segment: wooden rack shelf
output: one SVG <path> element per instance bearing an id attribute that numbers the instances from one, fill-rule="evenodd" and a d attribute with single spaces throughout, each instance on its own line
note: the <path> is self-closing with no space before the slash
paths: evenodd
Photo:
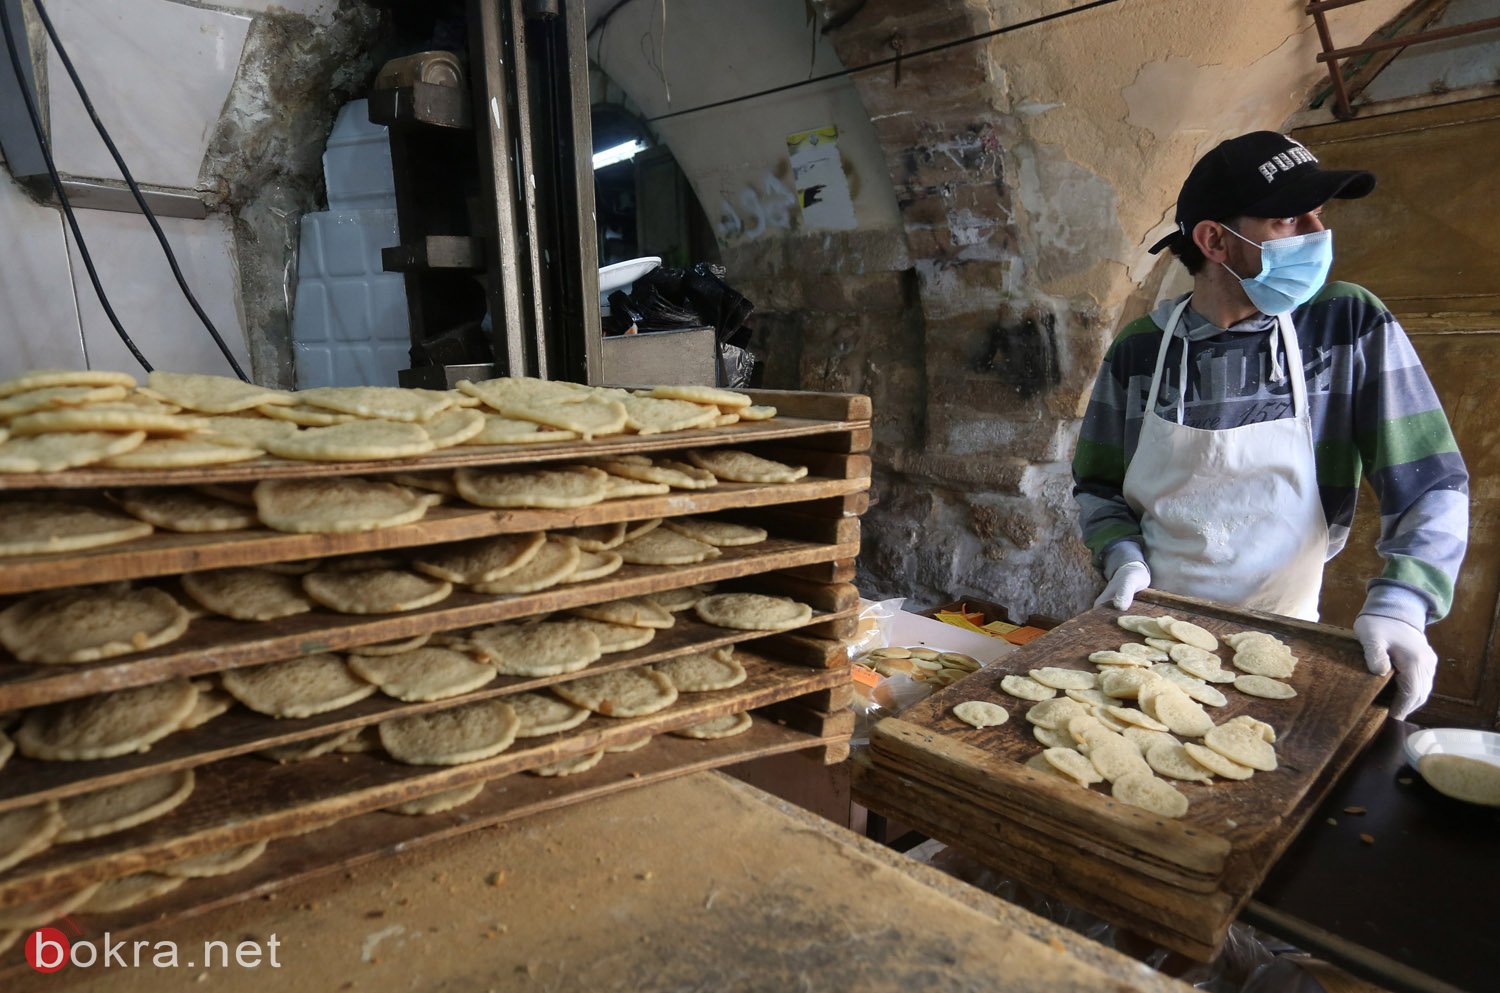
<path id="1" fill-rule="evenodd" d="M 85 466 L 56 473 L 0 474 L 0 490 L 67 489 L 93 489 L 144 486 L 243 483 L 266 479 L 319 478 L 356 475 L 363 476 L 446 470 L 468 467 L 503 467 L 591 459 L 624 454 L 657 453 L 712 446 L 737 446 L 793 439 L 816 448 L 816 440 L 824 435 L 840 446 L 860 443 L 851 433 L 869 428 L 855 423 L 780 417 L 767 421 L 743 423 L 720 428 L 655 435 L 621 435 L 551 444 L 490 446 L 455 446 L 417 457 L 366 462 L 314 462 L 264 457 L 236 463 L 177 469 L 116 469 Z"/>
<path id="2" fill-rule="evenodd" d="M 140 871 L 162 863 L 261 840 L 292 835 L 415 798 L 484 781 L 723 716 L 846 685 L 847 671 L 811 670 L 762 658 L 744 657 L 747 681 L 728 691 L 682 695 L 672 707 L 647 717 L 624 720 L 593 716 L 577 728 L 561 734 L 521 740 L 497 757 L 455 766 L 411 766 L 371 754 L 331 755 L 283 766 L 253 757 L 230 758 L 199 767 L 195 791 L 181 807 L 156 820 L 102 837 L 53 847 L 0 875 L 0 906 L 8 906 Z"/>
<path id="3" fill-rule="evenodd" d="M 62 555 L 40 555 L 0 558 L 0 595 L 87 584 L 422 546 L 513 533 L 566 528 L 775 505 L 790 505 L 793 515 L 802 503 L 863 494 L 868 480 L 808 478 L 789 484 L 721 484 L 711 489 L 614 500 L 571 510 L 489 510 L 462 504 L 434 507 L 417 523 L 348 534 L 291 534 L 260 527 L 220 533 L 179 533 L 159 531 L 135 541 Z"/>
<path id="4" fill-rule="evenodd" d="M 270 459 L 192 469 L 139 471 L 83 468 L 47 475 L 0 475 L 0 490 L 17 497 L 104 499 L 104 489 L 439 471 L 468 466 L 546 466 L 629 453 L 675 454 L 689 448 L 732 445 L 810 468 L 808 478 L 784 485 L 722 483 L 708 490 L 615 500 L 579 509 L 498 511 L 452 504 L 434 508 L 418 523 L 353 535 L 289 535 L 260 528 L 210 535 L 157 533 L 135 542 L 77 553 L 0 559 L 0 597 L 120 580 L 154 581 L 177 594 L 173 577 L 194 571 L 415 548 L 494 535 L 695 514 L 744 519 L 766 528 L 771 536 L 756 545 L 722 548 L 719 558 L 687 567 L 626 566 L 606 578 L 515 596 L 482 595 L 460 587 L 440 604 L 400 614 L 353 615 L 317 610 L 267 623 L 198 616 L 183 637 L 158 649 L 81 665 L 31 665 L 0 657 L 0 712 L 22 710 L 112 691 L 432 633 L 442 633 L 705 583 L 799 599 L 814 609 L 805 625 L 779 632 L 731 630 L 704 624 L 687 611 L 640 649 L 605 656 L 579 672 L 551 677 L 500 677 L 478 690 L 441 701 L 407 703 L 377 694 L 334 712 L 304 719 L 275 720 L 237 707 L 200 727 L 171 734 L 140 754 L 88 762 L 42 762 L 15 754 L 0 777 L 0 812 L 52 802 L 164 773 L 193 769 L 195 790 L 182 805 L 157 819 L 93 839 L 55 845 L 0 873 L 0 907 L 10 907 L 257 840 L 273 842 L 265 857 L 235 875 L 190 882 L 166 897 L 130 911 L 103 916 L 117 932 L 191 914 L 421 844 L 542 810 L 753 757 L 801 750 L 828 763 L 847 756 L 852 692 L 844 639 L 853 635 L 859 594 L 851 584 L 871 474 L 870 400 L 856 395 L 756 392 L 754 402 L 778 406 L 780 417 L 714 429 L 533 446 L 458 447 L 407 460 L 333 464 Z M 379 752 L 328 755 L 282 765 L 254 754 L 274 746 L 316 739 L 404 715 L 441 710 L 730 645 L 747 670 L 747 680 L 730 690 L 681 694 L 671 706 L 646 718 L 616 719 L 594 715 L 568 732 L 518 741 L 496 757 L 456 766 L 406 766 Z M 747 710 L 756 713 L 750 732 L 718 741 L 660 738 L 638 751 L 606 755 L 599 768 L 563 778 L 515 775 L 529 769 Z M 411 818 L 381 812 L 395 803 L 482 782 L 489 784 L 479 798 L 449 813 Z M 20 957 L 15 950 L 0 960 L 0 974 Z"/>
<path id="5" fill-rule="evenodd" d="M 836 560 L 856 553 L 857 547 L 770 539 L 757 545 L 724 549 L 720 559 L 693 566 L 626 566 L 605 579 L 563 586 L 532 594 L 498 597 L 458 589 L 438 605 L 397 614 L 357 615 L 318 610 L 269 622 L 238 621 L 219 617 L 196 618 L 183 638 L 157 649 L 98 662 L 72 665 L 30 665 L 14 662 L 0 666 L 0 712 L 86 696 L 105 691 L 147 685 L 176 677 L 194 676 L 301 656 L 508 620 L 627 597 L 747 576 L 782 568 Z"/>
<path id="6" fill-rule="evenodd" d="M 693 652 L 702 652 L 725 646 L 747 646 L 764 657 L 777 658 L 777 636 L 762 632 L 733 631 L 680 619 L 678 626 L 660 632 L 650 644 L 635 650 L 607 655 L 585 668 L 572 673 L 538 677 L 501 676 L 477 691 L 435 701 L 408 703 L 378 694 L 331 712 L 301 719 L 277 719 L 236 707 L 203 727 L 167 736 L 146 751 L 108 759 L 57 763 L 13 756 L 0 779 L 0 812 L 51 799 L 60 799 L 152 776 L 292 743 L 313 740 L 396 717 L 450 708 L 462 704 L 531 691 L 607 672 L 639 667 Z M 840 615 L 816 614 L 807 627 L 853 613 L 849 610 Z"/>

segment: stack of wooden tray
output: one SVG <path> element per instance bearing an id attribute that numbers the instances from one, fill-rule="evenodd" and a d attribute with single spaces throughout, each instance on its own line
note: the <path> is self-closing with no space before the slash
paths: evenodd
<path id="1" fill-rule="evenodd" d="M 1348 631 L 1147 591 L 1130 612 L 1189 620 L 1219 635 L 1242 630 L 1264 630 L 1285 641 L 1300 660 L 1292 682 L 1299 695 L 1287 700 L 1256 699 L 1231 691 L 1228 703 L 1211 714 L 1219 724 L 1245 712 L 1274 725 L 1279 768 L 1238 783 L 1220 779 L 1209 785 L 1174 783 L 1192 804 L 1183 818 L 1172 820 L 1113 800 L 1105 789 L 1085 790 L 1022 764 L 1043 750 L 1023 715 L 1030 704 L 1006 695 L 999 686 L 1002 676 L 1048 666 L 1089 670 L 1088 654 L 1135 638 L 1115 624 L 1120 612 L 1105 607 L 1088 611 L 872 730 L 870 752 L 855 766 L 855 796 L 863 805 L 957 847 L 1013 878 L 1203 962 L 1215 956 L 1236 914 L 1342 772 L 1378 729 L 1387 711 L 1371 703 L 1385 681 L 1367 673 L 1359 645 Z M 952 707 L 965 700 L 985 700 L 1007 707 L 1013 717 L 1003 725 L 977 730 L 953 716 Z"/>
<path id="2" fill-rule="evenodd" d="M 169 577 L 192 571 L 415 547 L 490 535 L 709 513 L 754 523 L 771 532 L 768 539 L 693 566 L 626 566 L 606 577 L 523 595 L 488 596 L 461 589 L 434 606 L 397 614 L 354 615 L 318 610 L 267 623 L 199 616 L 184 637 L 158 649 L 77 665 L 27 665 L 0 654 L 0 714 L 127 688 L 429 633 L 443 632 L 698 584 L 795 597 L 814 609 L 801 629 L 772 634 L 710 626 L 685 613 L 644 647 L 607 656 L 580 672 L 550 677 L 500 677 L 479 690 L 436 702 L 408 703 L 378 695 L 317 717 L 278 720 L 236 708 L 197 729 L 176 732 L 141 753 L 96 761 L 42 762 L 15 755 L 0 774 L 0 813 L 180 769 L 194 769 L 197 785 L 187 801 L 160 819 L 93 839 L 55 845 L 0 874 L 0 908 L 24 904 L 194 856 L 266 839 L 267 854 L 234 875 L 196 880 L 134 909 L 95 916 L 116 934 L 274 890 L 290 881 L 355 865 L 392 851 L 638 785 L 771 754 L 805 750 L 833 763 L 848 755 L 851 687 L 843 640 L 853 634 L 859 596 L 851 582 L 870 479 L 869 398 L 849 395 L 756 392 L 756 402 L 775 404 L 782 414 L 773 420 L 655 436 L 622 436 L 543 446 L 466 447 L 419 458 L 370 463 L 299 463 L 276 460 L 154 472 L 82 468 L 48 476 L 0 476 L 0 489 L 76 491 L 341 475 L 372 477 L 462 466 L 511 466 L 730 445 L 811 468 L 803 480 L 779 485 L 722 483 L 709 489 L 613 500 L 577 509 L 497 511 L 455 504 L 433 508 L 422 522 L 362 533 L 299 535 L 260 529 L 201 535 L 160 532 L 126 544 L 70 554 L 14 558 L 0 562 L 0 597 L 103 581 Z M 440 710 L 732 644 L 749 677 L 733 689 L 682 695 L 670 708 L 635 720 L 593 716 L 571 731 L 518 741 L 496 757 L 457 766 L 404 766 L 380 753 L 332 754 L 280 766 L 254 753 L 409 714 Z M 659 736 L 641 750 L 606 755 L 598 768 L 558 779 L 516 773 L 748 709 L 755 713 L 751 731 L 715 741 Z M 480 782 L 488 783 L 478 799 L 446 813 L 413 818 L 380 812 L 391 804 Z M 18 963 L 21 949 L 13 948 L 0 966 Z"/>

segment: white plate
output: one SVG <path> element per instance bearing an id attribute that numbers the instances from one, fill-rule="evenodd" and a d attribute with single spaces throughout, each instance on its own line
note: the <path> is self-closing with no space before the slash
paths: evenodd
<path id="1" fill-rule="evenodd" d="M 637 279 L 661 265 L 661 257 L 643 257 L 615 263 L 598 269 L 600 297 L 601 303 L 605 302 L 608 295 L 616 290 L 630 286 Z"/>
<path id="2" fill-rule="evenodd" d="M 1472 758 L 1500 765 L 1500 733 L 1470 729 L 1448 728 L 1431 728 L 1413 733 L 1405 739 L 1404 748 L 1408 762 L 1415 768 L 1419 768 L 1419 760 L 1427 754 L 1449 754 Z"/>

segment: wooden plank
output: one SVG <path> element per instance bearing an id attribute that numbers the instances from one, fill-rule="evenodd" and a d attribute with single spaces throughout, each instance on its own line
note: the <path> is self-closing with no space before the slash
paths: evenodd
<path id="1" fill-rule="evenodd" d="M 621 435 L 544 445 L 456 446 L 412 458 L 361 462 L 315 462 L 277 459 L 269 456 L 233 464 L 162 470 L 113 469 L 87 466 L 56 473 L 30 474 L 0 474 L 0 490 L 84 489 L 212 483 L 255 482 L 265 479 L 314 478 L 353 475 L 362 476 L 488 466 L 504 466 L 598 458 L 617 454 L 670 451 L 707 446 L 743 446 L 760 442 L 841 433 L 868 426 L 864 421 L 815 420 L 792 417 L 778 417 L 769 421 L 743 422 L 725 427 L 657 435 Z M 869 469 L 852 475 L 869 475 Z"/>
<path id="2" fill-rule="evenodd" d="M 868 427 L 859 427 L 843 433 L 807 436 L 798 440 L 799 446 L 810 450 L 843 453 L 861 453 L 869 451 L 873 446 L 873 430 Z"/>
<path id="3" fill-rule="evenodd" d="M 769 656 L 791 663 L 816 668 L 829 668 L 849 664 L 848 648 L 841 640 L 798 634 L 782 634 L 763 639 L 755 643 L 755 649 Z"/>
<path id="4" fill-rule="evenodd" d="M 706 582 L 716 582 L 765 571 L 846 557 L 856 551 L 847 546 L 819 545 L 771 539 L 757 545 L 723 549 L 722 557 L 699 565 L 666 567 L 627 566 L 605 579 L 559 587 L 533 594 L 495 597 L 460 590 L 435 606 L 394 615 L 345 615 L 319 610 L 266 623 L 244 622 L 212 617 L 195 620 L 183 638 L 161 648 L 95 663 L 65 666 L 6 664 L 0 667 L 0 711 L 29 707 L 126 687 L 146 685 L 177 676 L 189 676 L 439 631 L 445 631 Z"/>
<path id="5" fill-rule="evenodd" d="M 757 711 L 758 714 L 781 725 L 809 734 L 821 737 L 847 736 L 852 734 L 855 721 L 854 712 L 846 707 L 835 710 L 818 709 L 804 704 L 800 699 L 771 705 Z"/>
<path id="6" fill-rule="evenodd" d="M 871 478 L 873 462 L 870 456 L 862 454 L 847 454 L 817 451 L 806 448 L 785 445 L 765 444 L 756 446 L 752 451 L 764 457 L 789 464 L 807 466 L 809 474 L 828 478 L 867 479 Z"/>
<path id="7" fill-rule="evenodd" d="M 733 590 L 745 589 L 749 591 L 768 593 L 789 597 L 809 605 L 817 610 L 838 613 L 854 610 L 859 604 L 859 591 L 850 583 L 819 583 L 779 573 L 763 573 L 722 584 L 722 589 Z"/>
<path id="8" fill-rule="evenodd" d="M 0 906 L 11 906 L 46 894 L 70 891 L 93 882 L 138 872 L 167 861 L 310 830 L 420 796 L 483 781 L 618 744 L 825 689 L 849 677 L 846 671 L 814 671 L 746 655 L 747 681 L 730 690 L 682 696 L 672 707 L 644 718 L 618 719 L 595 716 L 570 732 L 521 741 L 499 756 L 458 766 L 407 766 L 375 754 L 334 755 L 283 766 L 248 757 L 226 759 L 201 767 L 193 795 L 184 804 L 162 818 L 111 835 L 54 847 L 0 874 Z"/>
<path id="9" fill-rule="evenodd" d="M 789 752 L 823 753 L 836 744 L 757 716 L 750 731 L 728 739 L 696 740 L 664 735 L 640 750 L 607 756 L 595 769 L 561 778 L 513 775 L 489 781 L 480 796 L 456 810 L 420 817 L 402 816 L 378 812 L 355 816 L 318 831 L 273 841 L 262 858 L 231 876 L 189 881 L 167 896 L 137 908 L 105 914 L 74 915 L 91 927 L 109 931 L 113 937 L 129 937 L 146 929 L 159 934 L 165 925 L 250 899 L 262 898 L 295 884 L 345 871 L 416 848 L 521 818 L 702 771 Z"/>
<path id="10" fill-rule="evenodd" d="M 777 406 L 778 418 L 789 417 L 839 421 L 869 421 L 874 413 L 871 398 L 865 395 L 755 389 L 738 391 L 750 396 L 756 404 Z"/>
<path id="11" fill-rule="evenodd" d="M 567 528 L 669 516 L 712 513 L 729 509 L 816 501 L 820 507 L 856 495 L 862 481 L 808 478 L 789 484 L 722 483 L 706 491 L 676 491 L 667 495 L 621 499 L 569 510 L 493 510 L 463 505 L 432 507 L 423 520 L 411 524 L 352 534 L 289 534 L 262 528 L 207 534 L 190 534 L 159 531 L 133 542 L 62 555 L 38 555 L 0 559 L 0 595 L 77 585 L 410 547 L 537 530 Z"/>
<path id="12" fill-rule="evenodd" d="M 804 630 L 809 634 L 816 637 L 832 639 L 838 641 L 847 641 L 855 637 L 858 630 L 857 617 L 853 616 L 835 618 L 826 622 L 813 624 Z"/>
<path id="13" fill-rule="evenodd" d="M 815 582 L 830 583 L 852 582 L 857 576 L 856 559 L 844 559 L 835 561 L 781 570 L 781 574 L 804 579 Z"/>
<path id="14" fill-rule="evenodd" d="M 633 668 L 686 654 L 765 638 L 765 632 L 733 631 L 698 622 L 682 614 L 678 626 L 660 632 L 649 644 L 635 650 L 607 655 L 582 670 L 560 675 L 536 677 L 501 676 L 477 691 L 441 700 L 418 703 L 404 702 L 378 694 L 331 712 L 301 719 L 276 719 L 237 707 L 202 727 L 169 735 L 145 751 L 114 758 L 75 762 L 45 762 L 14 755 L 0 778 L 0 813 L 50 799 L 61 799 L 128 782 L 300 741 L 310 741 L 396 717 L 449 708 L 455 705 L 530 691 L 610 671 Z"/>
<path id="15" fill-rule="evenodd" d="M 778 535 L 804 541 L 814 541 L 832 544 L 845 544 L 859 542 L 861 529 L 861 519 L 855 516 L 832 518 L 806 516 L 784 511 L 777 507 L 762 507 L 754 510 L 732 510 L 723 512 L 725 519 L 749 525 L 763 527 Z"/>
<path id="16" fill-rule="evenodd" d="M 999 867 L 1018 882 L 1078 906 L 1125 927 L 1128 931 L 1199 961 L 1210 961 L 1217 952 L 1217 942 L 1183 934 L 1159 923 L 1151 905 L 1120 893 L 1115 878 L 1107 878 L 1103 885 L 1088 886 L 1065 868 L 1060 868 L 1034 851 L 1008 844 L 1011 839 L 1027 837 L 1023 832 L 1006 831 L 1002 826 L 988 821 L 983 831 L 954 831 L 956 823 L 974 823 L 961 821 L 962 804 L 917 781 L 888 772 L 877 765 L 863 768 L 856 764 L 853 796 L 859 803 L 954 847 L 984 864 Z M 1116 896 L 1110 899 L 1099 896 L 1098 891 L 1107 889 Z"/>

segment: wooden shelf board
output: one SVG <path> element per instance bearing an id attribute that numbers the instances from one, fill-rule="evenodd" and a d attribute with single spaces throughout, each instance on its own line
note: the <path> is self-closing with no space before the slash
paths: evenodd
<path id="1" fill-rule="evenodd" d="M 169 895 L 128 911 L 84 916 L 86 922 L 119 937 L 266 895 L 303 881 L 343 871 L 425 845 L 536 814 L 685 775 L 773 755 L 826 747 L 833 740 L 811 736 L 757 716 L 752 730 L 728 739 L 692 740 L 669 735 L 656 738 L 649 746 L 632 752 L 608 755 L 595 769 L 565 777 L 513 775 L 490 781 L 479 797 L 457 809 L 433 815 L 406 816 L 377 811 L 343 820 L 311 833 L 273 841 L 260 860 L 230 876 L 189 881 Z"/>
<path id="2" fill-rule="evenodd" d="M 499 597 L 458 590 L 441 603 L 419 610 L 387 615 L 351 615 L 319 610 L 270 622 L 247 622 L 215 617 L 196 619 L 182 638 L 161 648 L 98 662 L 75 665 L 30 665 L 14 662 L 0 664 L 0 712 L 159 682 L 172 677 L 190 676 L 440 631 L 447 631 L 620 598 L 855 556 L 858 546 L 813 544 L 770 538 L 756 545 L 723 549 L 720 559 L 690 566 L 626 566 L 604 579 L 557 587 L 537 593 Z"/>
<path id="3" fill-rule="evenodd" d="M 809 670 L 745 654 L 746 682 L 730 690 L 681 696 L 670 708 L 646 717 L 622 719 L 594 716 L 570 732 L 520 741 L 494 758 L 456 766 L 409 766 L 373 753 L 325 756 L 305 762 L 280 765 L 249 757 L 229 758 L 200 768 L 193 796 L 168 815 L 119 833 L 53 847 L 0 874 L 0 907 L 156 867 L 166 862 L 261 840 L 297 834 L 413 798 L 503 776 L 612 745 L 626 743 L 721 716 L 828 689 L 848 679 L 846 670 Z"/>
<path id="4" fill-rule="evenodd" d="M 745 422 L 720 428 L 655 435 L 620 435 L 552 444 L 489 446 L 460 445 L 412 458 L 354 462 L 319 462 L 280 459 L 269 456 L 231 464 L 160 470 L 116 469 L 86 466 L 55 473 L 0 474 L 0 490 L 85 489 L 217 483 L 257 482 L 263 479 L 310 478 L 448 470 L 464 467 L 499 467 L 596 458 L 629 453 L 664 452 L 707 446 L 734 446 L 817 435 L 842 433 L 869 427 L 868 421 L 833 421 L 779 416 L 769 421 Z"/>
<path id="5" fill-rule="evenodd" d="M 660 496 L 621 499 L 569 510 L 492 510 L 461 504 L 433 507 L 420 522 L 353 534 L 291 534 L 258 527 L 241 531 L 190 534 L 159 531 L 135 541 L 72 553 L 0 558 L 0 595 L 79 585 L 438 544 L 502 534 L 575 527 L 817 500 L 863 491 L 869 480 L 808 478 L 791 484 L 722 484 L 706 491 L 678 491 Z"/>
<path id="6" fill-rule="evenodd" d="M 352 728 L 375 724 L 390 718 L 449 708 L 460 704 L 525 692 L 611 671 L 633 668 L 681 655 L 764 639 L 772 632 L 734 631 L 678 617 L 678 626 L 659 632 L 650 644 L 634 650 L 607 655 L 586 668 L 572 673 L 540 677 L 501 676 L 479 690 L 442 700 L 416 703 L 403 702 L 378 693 L 336 711 L 300 719 L 276 719 L 237 706 L 200 728 L 169 735 L 144 752 L 94 761 L 48 762 L 13 755 L 0 779 L 0 812 L 85 793 L 160 774 L 185 769 L 298 741 L 314 740 Z M 839 615 L 816 614 L 807 625 L 821 623 Z"/>

